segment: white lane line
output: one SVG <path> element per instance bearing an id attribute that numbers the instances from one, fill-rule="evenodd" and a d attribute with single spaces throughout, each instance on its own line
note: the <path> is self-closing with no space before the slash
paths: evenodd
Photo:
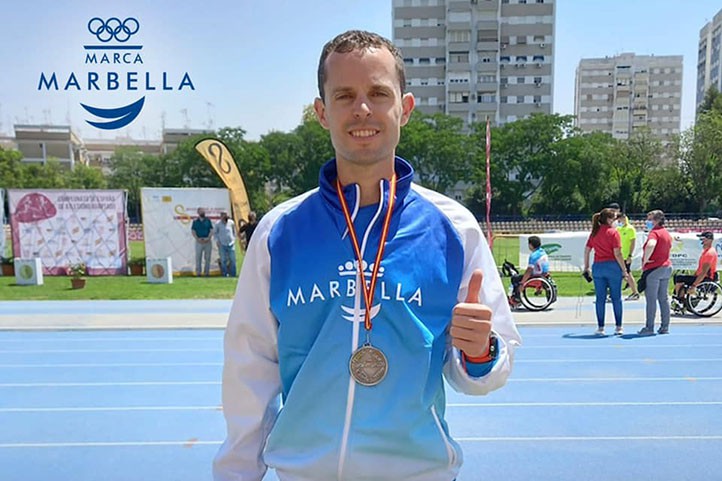
<path id="1" fill-rule="evenodd" d="M 624 406 L 713 406 L 722 405 L 722 401 L 659 401 L 655 402 L 525 402 L 503 403 L 448 403 L 446 408 L 480 408 L 503 407 L 591 407 Z M 109 406 L 105 407 L 99 406 L 75 407 L 13 407 L 0 408 L 0 413 L 72 412 L 115 412 L 138 411 L 221 411 L 222 407 L 217 405 L 209 406 Z"/>
<path id="2" fill-rule="evenodd" d="M 689 436 L 566 436 L 539 436 L 517 437 L 456 437 L 455 442 L 507 442 L 574 441 L 699 441 L 722 440 L 722 436 L 713 435 L 707 436 L 699 436 L 691 435 Z M 115 447 L 179 446 L 190 447 L 198 445 L 211 445 L 216 446 L 222 444 L 222 441 L 185 440 L 187 441 L 129 441 L 107 442 L 73 442 L 41 443 L 0 443 L 0 449 L 27 448 Z"/>
<path id="3" fill-rule="evenodd" d="M 90 364 L 84 363 L 66 363 L 44 364 L 0 364 L 0 369 L 7 368 L 7 369 L 30 368 L 86 368 L 129 367 L 219 367 L 224 364 L 221 362 L 188 362 L 184 363 L 94 363 Z M 593 361 L 598 362 L 598 360 Z"/>
<path id="4" fill-rule="evenodd" d="M 93 387 L 116 386 L 166 386 L 197 385 L 220 385 L 221 381 L 139 381 L 135 382 L 78 382 L 56 383 L 0 383 L 0 388 L 6 387 L 10 388 L 43 387 Z"/>
<path id="5" fill-rule="evenodd" d="M 167 363 L 157 363 L 64 363 L 42 364 L 0 364 L 0 369 L 22 369 L 40 368 L 44 369 L 61 368 L 87 368 L 130 367 L 219 367 L 223 366 L 223 362 L 189 362 Z M 605 364 L 612 363 L 628 363 L 639 362 L 648 363 L 687 362 L 699 363 L 704 362 L 722 362 L 722 358 L 611 358 L 603 360 Z M 552 364 L 557 363 L 561 364 L 572 363 L 599 363 L 599 359 L 517 359 L 513 362 L 516 364 Z"/>
<path id="6" fill-rule="evenodd" d="M 704 344 L 700 343 L 688 344 L 643 344 L 627 342 L 623 343 L 605 344 L 601 345 L 599 344 L 593 345 L 589 344 L 579 345 L 560 344 L 552 345 L 542 345 L 538 346 L 530 345 L 524 345 L 520 348 L 526 350 L 533 349 L 535 350 L 540 349 L 586 349 L 637 349 L 642 348 L 659 349 L 682 348 L 693 348 L 695 349 L 713 347 L 722 347 L 722 344 Z"/>
<path id="7" fill-rule="evenodd" d="M 604 364 L 620 362 L 622 363 L 641 362 L 649 363 L 670 362 L 722 362 L 722 358 L 666 358 L 612 358 L 604 359 Z M 522 363 L 534 364 L 557 363 L 599 363 L 600 359 L 515 359 L 513 364 Z"/>
<path id="8" fill-rule="evenodd" d="M 0 383 L 0 388 L 57 387 L 94 387 L 117 386 L 171 386 L 194 385 L 221 385 L 221 380 L 216 381 L 141 381 L 95 382 L 20 383 Z M 704 377 L 688 376 L 686 377 L 618 377 L 598 378 L 594 377 L 588 378 L 510 378 L 509 382 L 627 382 L 654 382 L 683 381 L 687 382 L 706 381 L 721 381 L 722 377 Z"/>
<path id="9" fill-rule="evenodd" d="M 215 352 L 222 353 L 222 347 L 218 347 L 216 348 L 158 348 L 136 349 L 43 349 L 21 350 L 0 350 L 0 354 L 16 353 L 29 354 L 62 353 L 107 353 L 111 352 L 116 353 L 160 352 Z"/>
<path id="10" fill-rule="evenodd" d="M 575 378 L 510 378 L 508 382 L 631 382 L 654 382 L 677 381 L 686 381 L 690 382 L 697 381 L 721 381 L 722 377 L 708 377 L 687 376 L 683 377 L 607 377 Z"/>
<path id="11" fill-rule="evenodd" d="M 517 437 L 459 437 L 453 438 L 459 442 L 513 442 L 566 441 L 699 441 L 722 440 L 722 435 L 693 435 L 685 436 L 680 436 L 539 436 Z"/>
<path id="12" fill-rule="evenodd" d="M 105 337 L 95 338 L 91 337 L 79 338 L 39 338 L 25 337 L 22 339 L 4 339 L 0 338 L 0 345 L 7 343 L 21 343 L 26 344 L 39 342 L 55 344 L 69 342 L 73 343 L 78 342 L 151 342 L 155 341 L 172 342 L 193 341 L 191 342 L 205 341 L 222 342 L 224 336 L 220 335 L 217 337 L 190 337 L 186 338 L 168 337 L 160 337 L 156 338 L 150 337 L 125 337 L 121 338 L 111 337 Z"/>
<path id="13" fill-rule="evenodd" d="M 79 447 L 113 447 L 136 446 L 140 447 L 155 446 L 183 446 L 189 448 L 198 445 L 220 445 L 223 441 L 204 441 L 191 439 L 184 441 L 146 441 L 86 442 L 28 443 L 0 443 L 0 449 L 17 448 L 56 448 Z"/>
<path id="14" fill-rule="evenodd" d="M 451 408 L 502 407 L 586 407 L 609 406 L 706 406 L 713 406 L 722 405 L 722 401 L 657 401 L 655 402 L 525 402 L 503 403 L 448 403 L 447 407 Z"/>
<path id="15" fill-rule="evenodd" d="M 533 338 L 551 338 L 564 339 L 564 336 L 573 336 L 566 339 L 574 340 L 574 336 L 592 336 L 592 333 L 583 332 L 573 333 L 566 332 L 563 334 L 542 334 L 526 333 L 522 332 L 522 339 Z M 722 336 L 722 330 L 718 327 L 716 332 L 705 332 L 689 333 L 679 332 L 675 330 L 673 334 L 675 338 L 678 337 L 705 337 L 703 338 L 718 336 Z M 524 331 L 523 327 L 521 330 Z"/>
<path id="16" fill-rule="evenodd" d="M 24 407 L 20 408 L 0 408 L 0 413 L 23 413 L 46 412 L 115 412 L 140 411 L 222 411 L 221 406 L 218 405 L 214 406 L 119 406 L 112 406 L 104 407 L 98 406 L 76 407 L 42 407 L 28 408 Z"/>

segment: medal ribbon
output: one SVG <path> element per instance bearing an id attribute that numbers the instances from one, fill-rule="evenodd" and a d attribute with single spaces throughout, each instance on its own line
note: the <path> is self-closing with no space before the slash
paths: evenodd
<path id="1" fill-rule="evenodd" d="M 377 252 L 373 267 L 370 284 L 367 289 L 363 267 L 363 261 L 358 240 L 345 198 L 343 194 L 340 181 L 337 178 L 336 187 L 337 193 L 340 201 L 346 223 L 357 259 L 366 309 L 365 312 L 365 328 L 367 332 L 372 329 L 371 316 L 371 311 L 376 283 L 388 233 L 395 200 L 396 188 L 396 175 L 394 174 L 390 180 L 389 201 Z"/>

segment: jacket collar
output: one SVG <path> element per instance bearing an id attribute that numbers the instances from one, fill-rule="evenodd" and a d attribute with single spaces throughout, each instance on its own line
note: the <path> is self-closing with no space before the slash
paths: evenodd
<path id="1" fill-rule="evenodd" d="M 334 216 L 337 226 L 342 233 L 346 230 L 346 226 L 336 188 L 337 170 L 336 159 L 334 158 L 325 163 L 321 168 L 319 178 L 319 190 L 327 206 L 329 206 Z M 414 171 L 411 165 L 405 160 L 397 156 L 395 160 L 395 171 L 397 178 L 396 207 L 400 207 L 410 190 L 414 175 Z M 343 187 L 343 192 L 349 209 L 353 214 L 357 209 L 358 197 L 360 190 L 358 184 L 349 184 Z M 389 180 L 383 180 L 382 197 L 384 211 L 388 204 Z"/>

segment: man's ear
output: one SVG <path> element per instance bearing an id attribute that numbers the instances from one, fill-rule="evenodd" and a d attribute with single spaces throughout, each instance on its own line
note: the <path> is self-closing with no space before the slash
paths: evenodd
<path id="1" fill-rule="evenodd" d="M 402 96 L 401 104 L 402 102 L 402 110 L 401 127 L 407 124 L 409 120 L 411 114 L 415 106 L 415 99 L 412 93 L 408 92 Z"/>
<path id="2" fill-rule="evenodd" d="M 329 129 L 327 117 L 326 118 L 325 104 L 321 98 L 316 98 L 313 105 L 317 118 L 319 122 L 325 129 Z"/>

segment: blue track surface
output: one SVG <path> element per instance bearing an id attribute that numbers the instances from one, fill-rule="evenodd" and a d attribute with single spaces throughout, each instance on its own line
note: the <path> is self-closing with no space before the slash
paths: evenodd
<path id="1" fill-rule="evenodd" d="M 483 398 L 463 396 L 448 390 L 447 418 L 453 435 L 464 447 L 465 463 L 458 481 L 499 480 L 611 481 L 624 480 L 722 480 L 722 326 L 710 326 L 674 327 L 671 335 L 640 338 L 634 336 L 597 338 L 589 335 L 587 327 L 522 328 L 525 345 L 518 350 L 514 373 L 506 387 Z M 57 480 L 210 480 L 210 462 L 225 432 L 219 404 L 222 355 L 222 330 L 162 331 L 86 331 L 0 332 L 0 481 Z"/>

